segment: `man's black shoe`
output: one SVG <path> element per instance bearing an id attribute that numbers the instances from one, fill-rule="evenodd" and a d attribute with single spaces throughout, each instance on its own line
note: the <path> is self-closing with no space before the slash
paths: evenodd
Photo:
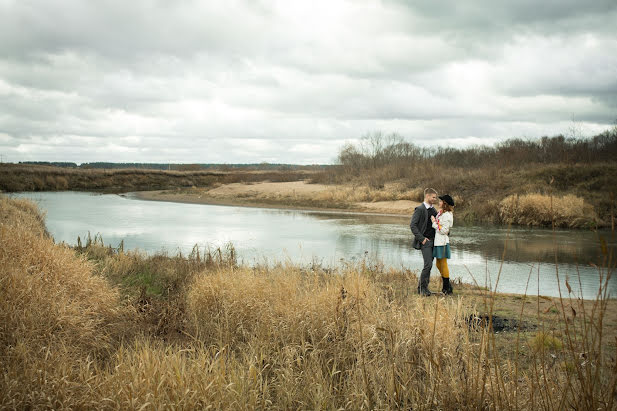
<path id="1" fill-rule="evenodd" d="M 420 294 L 422 296 L 431 296 L 432 294 L 428 288 L 423 287 L 418 290 L 418 294 Z"/>

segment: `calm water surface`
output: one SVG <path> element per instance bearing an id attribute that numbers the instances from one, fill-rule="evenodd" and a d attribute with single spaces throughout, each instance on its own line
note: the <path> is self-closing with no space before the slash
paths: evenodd
<path id="1" fill-rule="evenodd" d="M 189 253 L 194 246 L 215 248 L 232 242 L 238 252 L 239 260 L 249 264 L 290 260 L 295 263 L 317 263 L 330 266 L 366 258 L 373 262 L 380 261 L 389 266 L 420 269 L 423 263 L 420 253 L 412 248 L 408 217 L 390 217 L 350 214 L 218 206 L 146 201 L 121 196 L 71 192 L 21 193 L 14 196 L 32 198 L 45 210 L 48 229 L 57 241 L 75 244 L 79 235 L 83 239 L 88 233 L 101 235 L 106 244 L 117 246 L 123 239 L 125 249 L 139 249 L 152 253 L 160 251 Z M 610 232 L 595 232 L 580 230 L 557 230 L 516 228 L 456 226 L 456 217 L 451 234 L 452 258 L 449 263 L 452 278 L 460 278 L 465 282 L 494 286 L 501 266 L 501 273 L 497 289 L 504 292 L 524 293 L 530 273 L 529 294 L 558 295 L 555 259 L 556 254 L 563 292 L 567 292 L 563 283 L 567 277 L 577 294 L 581 292 L 584 298 L 593 298 L 597 293 L 601 275 L 607 272 L 593 267 L 589 264 L 602 265 L 601 237 L 607 242 L 609 254 L 615 255 L 617 243 Z M 617 296 L 617 278 L 611 278 L 609 288 L 611 296 Z M 435 267 L 432 275 L 439 275 Z"/>

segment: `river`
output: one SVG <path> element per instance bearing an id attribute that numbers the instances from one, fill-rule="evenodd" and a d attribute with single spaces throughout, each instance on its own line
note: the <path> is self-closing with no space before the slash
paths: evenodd
<path id="1" fill-rule="evenodd" d="M 138 200 L 130 196 L 106 195 L 78 192 L 44 192 L 40 193 L 18 193 L 13 196 L 33 199 L 46 213 L 46 225 L 56 241 L 76 244 L 78 235 L 83 239 L 90 233 L 101 235 L 105 243 L 115 247 L 123 240 L 125 249 L 139 249 L 145 252 L 189 253 L 195 244 L 203 248 L 218 248 L 232 242 L 237 251 L 239 261 L 249 264 L 288 261 L 295 263 L 331 266 L 367 259 L 372 264 L 378 262 L 398 268 L 420 269 L 423 263 L 420 253 L 412 248 L 408 217 L 399 217 L 308 211 L 189 204 Z M 615 256 L 617 242 L 610 231 L 560 230 L 456 225 L 451 232 L 452 258 L 449 262 L 451 278 L 494 288 L 498 277 L 497 290 L 501 292 L 524 293 L 538 295 L 559 296 L 556 272 L 560 275 L 562 293 L 567 294 L 565 283 L 567 278 L 575 294 L 584 298 L 595 298 L 602 277 L 608 272 L 602 268 L 603 260 L 601 241 L 606 241 L 608 254 Z M 612 277 L 608 288 L 612 297 L 617 296 L 617 278 Z M 439 275 L 435 267 L 431 275 Z"/>

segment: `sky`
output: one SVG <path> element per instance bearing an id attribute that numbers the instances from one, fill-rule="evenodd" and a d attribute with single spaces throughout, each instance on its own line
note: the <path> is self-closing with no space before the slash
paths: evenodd
<path id="1" fill-rule="evenodd" d="M 617 2 L 613 0 L 478 1 L 434 0 L 224 1 L 0 0 L 0 156 L 5 163 L 22 161 L 224 163 L 333 163 L 342 144 L 355 142 L 372 133 L 395 133 L 418 145 L 464 146 L 493 143 L 514 137 L 535 138 L 546 135 L 591 136 L 615 126 L 617 114 Z"/>

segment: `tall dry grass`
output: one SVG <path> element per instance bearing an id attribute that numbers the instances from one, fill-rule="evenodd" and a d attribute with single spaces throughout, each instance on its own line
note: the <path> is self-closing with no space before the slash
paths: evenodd
<path id="1" fill-rule="evenodd" d="M 70 381 L 82 361 L 102 359 L 112 354 L 121 334 L 125 332 L 127 316 L 116 291 L 103 278 L 93 275 L 91 264 L 75 255 L 73 250 L 56 244 L 47 236 L 42 217 L 38 212 L 35 205 L 27 201 L 0 198 L 0 311 L 0 357 L 2 361 L 2 377 L 0 387 L 3 406 L 19 408 L 35 406 L 62 407 L 65 401 L 77 394 L 70 389 L 83 381 Z"/>
<path id="2" fill-rule="evenodd" d="M 351 205 L 354 203 L 404 200 L 421 201 L 423 197 L 423 191 L 420 189 L 410 189 L 404 185 L 393 183 L 389 183 L 377 188 L 372 187 L 369 185 L 351 185 L 334 187 L 316 194 L 313 200 L 317 202 L 322 202 L 332 204 L 342 204 Z"/>
<path id="3" fill-rule="evenodd" d="M 547 195 L 537 194 L 528 194 L 524 195 L 511 195 L 502 200 L 499 205 L 499 211 L 501 219 L 505 223 L 532 226 L 549 226 L 554 223 L 555 227 L 586 227 L 598 225 L 598 218 L 592 206 L 584 201 L 584 199 L 573 195 L 567 195 L 559 197 L 552 197 Z"/>
<path id="4" fill-rule="evenodd" d="M 457 301 L 428 302 L 417 299 L 403 303 L 386 300 L 383 292 L 374 281 L 354 270 L 347 271 L 339 277 L 314 273 L 304 273 L 292 266 L 265 274 L 244 269 L 230 275 L 224 272 L 197 278 L 188 296 L 196 340 L 208 347 L 248 366 L 247 393 L 252 404 L 271 404 L 279 408 L 407 408 L 422 405 L 440 404 L 445 407 L 480 405 L 476 396 L 470 398 L 468 394 L 478 375 L 469 375 L 469 380 L 462 384 L 460 378 L 454 378 L 469 366 L 459 355 L 474 356 L 464 318 L 468 314 Z"/>
<path id="5" fill-rule="evenodd" d="M 475 318 L 487 318 L 491 324 L 497 294 L 489 291 L 459 294 L 457 298 L 422 298 L 408 292 L 415 287 L 415 275 L 362 262 L 341 267 L 333 273 L 318 266 L 302 267 L 293 265 L 237 266 L 234 251 L 193 252 L 188 256 L 149 256 L 103 246 L 100 240 L 92 240 L 75 250 L 56 244 L 45 236 L 29 203 L 7 200 L 0 205 L 16 207 L 11 217 L 0 222 L 0 408 L 198 409 L 202 408 L 229 409 L 263 408 L 376 409 L 394 408 L 413 409 L 614 409 L 617 377 L 613 351 L 607 351 L 604 317 L 608 306 L 607 285 L 611 271 L 605 271 L 597 300 L 584 303 L 575 297 L 558 299 L 560 321 L 546 324 L 538 306 L 537 321 L 523 316 L 526 300 L 522 301 L 520 321 L 534 324 L 530 331 L 508 331 L 498 335 Z"/>
<path id="6" fill-rule="evenodd" d="M 22 228 L 26 231 L 36 235 L 43 236 L 48 235 L 45 225 L 44 218 L 44 214 L 40 212 L 37 206 L 32 202 L 26 199 L 13 199 L 0 195 L 0 224 L 7 226 L 18 226 Z"/>

